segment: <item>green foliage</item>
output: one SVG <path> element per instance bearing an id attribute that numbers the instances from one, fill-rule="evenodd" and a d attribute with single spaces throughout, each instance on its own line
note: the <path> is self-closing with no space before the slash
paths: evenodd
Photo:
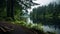
<path id="1" fill-rule="evenodd" d="M 12 18 L 10 19 L 17 20 L 22 20 L 20 18 L 23 13 L 22 10 L 26 10 L 27 9 L 32 7 L 30 6 L 36 5 L 38 4 L 31 1 L 33 0 L 22 0 L 24 1 L 20 0 L 6 0 L 8 1 L 4 0 L 0 0 L 0 17 L 6 17 L 9 19 Z M 1 18 L 3 19 L 5 18 Z M 11 18 L 9 18 L 9 17 L 10 17 Z"/>
<path id="2" fill-rule="evenodd" d="M 41 25 L 42 27 L 42 24 L 30 23 L 29 24 L 23 21 L 20 21 L 16 20 L 15 22 L 11 22 L 11 23 L 24 26 L 28 28 L 34 28 L 40 30 L 42 30 Z"/>

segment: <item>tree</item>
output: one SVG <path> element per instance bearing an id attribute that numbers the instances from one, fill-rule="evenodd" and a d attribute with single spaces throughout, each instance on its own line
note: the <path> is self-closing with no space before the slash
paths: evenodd
<path id="1" fill-rule="evenodd" d="M 22 15 L 22 10 L 27 10 L 27 9 L 32 7 L 30 6 L 37 5 L 36 3 L 35 3 L 31 1 L 33 0 L 0 0 L 1 2 L 0 3 L 0 7 L 2 7 L 6 9 L 7 8 L 6 12 L 7 10 L 7 15 L 6 13 L 7 17 L 12 17 L 10 18 L 15 19 L 14 17 L 17 15 L 20 16 L 21 13 Z M 2 11 L 4 10 L 2 9 L 1 9 Z M 4 6 L 3 7 L 3 5 L 4 5 Z M 18 13 L 17 14 L 17 12 L 18 12 Z"/>
<path id="2" fill-rule="evenodd" d="M 33 22 L 36 23 L 38 23 L 43 22 L 41 23 L 46 24 L 53 25 L 51 24 L 58 25 L 60 22 L 60 17 L 57 16 L 60 16 L 60 7 L 59 9 L 60 5 L 60 4 L 52 3 L 51 3 L 47 6 L 41 6 L 37 8 L 34 8 L 32 14 L 31 13 L 31 18 L 33 18 Z"/>
<path id="3" fill-rule="evenodd" d="M 6 3 L 5 0 L 0 0 L 0 17 L 6 15 L 5 14 L 4 11 L 5 13 L 4 9 L 5 11 L 6 6 L 5 8 L 6 4 L 5 6 Z M 3 12 L 2 13 L 2 11 L 3 11 Z M 4 12 L 4 15 L 3 14 Z"/>
<path id="4" fill-rule="evenodd" d="M 7 17 L 12 17 L 10 18 L 14 19 L 14 0 L 7 0 Z"/>

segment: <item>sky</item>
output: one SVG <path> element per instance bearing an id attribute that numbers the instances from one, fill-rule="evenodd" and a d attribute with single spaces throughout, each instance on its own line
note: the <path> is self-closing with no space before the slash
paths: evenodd
<path id="1" fill-rule="evenodd" d="M 50 3 L 51 2 L 56 2 L 58 0 L 37 0 L 32 2 L 39 3 L 41 5 L 46 5 Z"/>
<path id="2" fill-rule="evenodd" d="M 36 7 L 44 5 L 48 5 L 49 3 L 53 3 L 54 2 L 58 3 L 60 0 L 35 0 L 37 1 L 32 1 L 41 5 L 34 6 Z M 33 7 L 33 6 L 32 5 L 32 7 Z"/>
<path id="3" fill-rule="evenodd" d="M 28 9 L 29 13 L 28 14 L 31 12 L 33 8 L 36 8 L 43 5 L 47 5 L 52 2 L 53 4 L 53 2 L 57 2 L 57 4 L 60 0 L 37 0 L 32 2 L 37 3 L 41 5 L 31 6 L 31 9 Z"/>

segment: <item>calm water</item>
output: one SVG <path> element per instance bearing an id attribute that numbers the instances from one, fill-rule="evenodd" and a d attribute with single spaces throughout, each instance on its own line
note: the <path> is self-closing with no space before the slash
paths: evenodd
<path id="1" fill-rule="evenodd" d="M 43 25 L 42 27 L 44 32 L 49 32 L 47 31 L 52 32 L 56 32 L 56 34 L 60 34 L 60 30 L 57 25 L 57 27 L 54 26 L 56 25 L 50 25 L 46 24 L 48 25 Z M 23 16 L 26 18 L 26 21 L 29 25 L 29 23 L 33 23 L 33 19 L 32 21 L 28 15 L 26 16 L 27 15 Z"/>
<path id="2" fill-rule="evenodd" d="M 47 26 L 49 25 L 43 25 L 42 27 L 44 32 L 49 32 L 47 31 L 52 32 L 56 32 L 56 34 L 60 34 L 60 30 L 57 26 L 56 29 L 53 24 L 53 26 L 51 25 Z"/>
<path id="3" fill-rule="evenodd" d="M 58 26 L 54 25 L 50 25 L 46 24 L 48 25 L 43 25 L 42 27 L 44 32 L 49 32 L 47 31 L 51 32 L 55 32 L 56 34 L 60 34 L 60 28 Z M 27 23 L 30 24 L 28 23 L 33 23 L 33 20 L 30 19 L 30 17 L 27 18 Z"/>

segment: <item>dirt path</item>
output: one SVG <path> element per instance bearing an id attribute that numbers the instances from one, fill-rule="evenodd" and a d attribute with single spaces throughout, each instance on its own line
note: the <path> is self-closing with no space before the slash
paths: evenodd
<path id="1" fill-rule="evenodd" d="M 2 28 L 0 28 L 0 30 L 2 29 L 3 31 L 2 32 L 0 31 L 0 34 L 5 30 L 6 32 L 4 34 L 6 33 L 6 34 L 37 34 L 37 32 L 36 31 L 31 30 L 27 28 L 19 25 L 15 25 L 4 21 L 0 21 L 0 27 L 2 27 Z M 10 30 L 11 29 L 11 30 Z M 7 31 L 6 31 L 7 30 Z"/>

